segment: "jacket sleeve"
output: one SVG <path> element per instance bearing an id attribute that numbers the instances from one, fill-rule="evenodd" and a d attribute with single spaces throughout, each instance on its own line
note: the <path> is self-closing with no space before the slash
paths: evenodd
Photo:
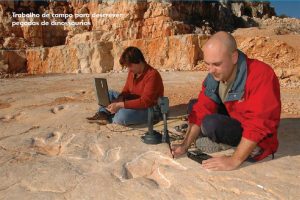
<path id="1" fill-rule="evenodd" d="M 159 74 L 157 73 L 152 73 L 148 77 L 144 77 L 146 78 L 145 82 L 145 86 L 143 90 L 143 93 L 140 98 L 139 98 L 132 100 L 128 100 L 124 101 L 124 107 L 128 109 L 132 109 L 147 108 L 156 104 L 159 97 L 159 92 L 162 87 L 163 89 L 163 85 L 162 80 Z"/>
<path id="2" fill-rule="evenodd" d="M 280 93 L 280 87 L 278 79 L 273 71 L 271 73 L 263 72 L 257 76 L 253 77 L 249 85 L 249 90 L 248 99 L 246 105 L 242 111 L 244 116 L 244 121 L 242 122 L 243 132 L 243 137 L 255 142 L 258 143 L 266 137 L 272 136 L 273 133 L 275 133 L 278 127 L 280 119 L 281 108 Z"/>
<path id="3" fill-rule="evenodd" d="M 202 88 L 202 89 L 199 95 L 198 96 L 198 100 L 194 105 L 190 114 L 189 115 L 188 119 L 189 123 L 195 124 L 199 126 L 201 126 L 203 118 L 207 115 L 212 114 L 217 112 L 218 104 L 211 99 L 205 95 L 205 88 L 204 83 L 203 81 Z"/>

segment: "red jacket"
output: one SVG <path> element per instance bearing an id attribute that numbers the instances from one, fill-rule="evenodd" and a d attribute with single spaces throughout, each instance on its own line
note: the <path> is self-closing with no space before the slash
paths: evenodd
<path id="1" fill-rule="evenodd" d="M 241 52 L 239 52 L 238 69 L 236 78 L 231 90 L 229 92 L 224 104 L 230 116 L 241 123 L 243 130 L 242 136 L 247 139 L 254 141 L 263 151 L 263 153 L 253 158 L 256 160 L 260 160 L 277 151 L 278 146 L 277 131 L 280 120 L 281 107 L 280 92 L 280 87 L 278 79 L 273 70 L 270 66 L 260 61 L 248 58 Z M 201 92 L 198 97 L 198 102 L 195 104 L 189 117 L 189 122 L 200 126 L 203 118 L 207 115 L 217 112 L 218 105 L 221 101 L 217 94 L 219 82 L 215 81 L 211 75 L 209 74 L 203 83 Z"/>
<path id="2" fill-rule="evenodd" d="M 156 105 L 158 98 L 164 96 L 164 88 L 162 79 L 158 71 L 150 66 L 151 65 L 146 64 L 143 74 L 136 79 L 134 77 L 134 73 L 130 72 L 128 74 L 126 82 L 121 94 L 124 98 L 124 107 L 130 109 L 141 109 L 150 107 Z"/>

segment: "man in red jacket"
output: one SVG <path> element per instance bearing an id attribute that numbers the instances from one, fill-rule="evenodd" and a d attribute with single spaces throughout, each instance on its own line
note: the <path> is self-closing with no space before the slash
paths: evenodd
<path id="1" fill-rule="evenodd" d="M 203 83 L 201 92 L 189 115 L 189 127 L 185 138 L 182 144 L 172 147 L 172 152 L 175 157 L 185 153 L 193 141 L 199 137 L 208 137 L 211 141 L 237 147 L 233 155 L 231 156 L 214 157 L 202 162 L 203 167 L 209 170 L 231 170 L 235 169 L 248 159 L 255 161 L 260 160 L 275 153 L 278 147 L 277 132 L 280 120 L 281 106 L 279 81 L 271 67 L 260 61 L 247 58 L 247 56 L 237 49 L 236 41 L 231 35 L 225 32 L 218 32 L 209 39 L 203 47 L 204 61 L 208 67 L 209 73 Z M 226 112 L 219 113 L 220 110 L 225 110 Z"/>
<path id="2" fill-rule="evenodd" d="M 142 53 L 138 48 L 134 47 L 129 47 L 124 50 L 121 56 L 119 61 L 121 65 L 127 67 L 129 70 L 127 78 L 126 83 L 121 93 L 114 91 L 109 90 L 109 98 L 112 103 L 106 107 L 100 107 L 97 113 L 92 117 L 86 118 L 91 121 L 96 121 L 102 124 L 106 124 L 111 122 L 123 125 L 143 124 L 147 122 L 148 113 L 147 108 L 157 105 L 158 98 L 163 96 L 164 92 L 164 88 L 163 84 L 162 79 L 158 71 L 147 64 Z"/>

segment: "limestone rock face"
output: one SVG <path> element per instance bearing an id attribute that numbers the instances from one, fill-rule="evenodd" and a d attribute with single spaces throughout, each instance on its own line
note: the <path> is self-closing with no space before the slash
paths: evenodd
<path id="1" fill-rule="evenodd" d="M 269 18 L 265 20 L 263 20 L 262 25 L 265 26 L 273 27 L 274 31 L 276 35 L 295 34 L 300 34 L 300 20 L 295 18 L 281 18 L 273 16 L 272 18 Z"/>
<path id="2" fill-rule="evenodd" d="M 70 1 L 38 1 L 28 0 L 26 1 L 0 1 L 0 48 L 8 50 L 18 50 L 22 49 L 26 51 L 26 61 L 22 70 L 31 73 L 98 73 L 121 69 L 118 61 L 123 49 L 130 45 L 139 47 L 143 52 L 148 62 L 154 67 L 161 69 L 188 70 L 203 69 L 201 46 L 213 32 L 220 30 L 231 31 L 238 27 L 248 27 L 276 15 L 269 3 L 259 2 L 240 2 L 218 1 L 214 2 L 200 1 L 87 1 L 80 0 Z M 44 22 L 50 23 L 57 22 L 69 23 L 74 22 L 84 22 L 91 25 L 74 26 L 60 25 L 41 26 L 12 26 L 12 22 Z M 51 16 L 36 18 L 19 18 L 13 17 L 13 12 L 22 13 L 48 14 Z M 73 17 L 59 18 L 55 17 L 50 14 L 73 14 Z M 11 71 L 18 71 L 20 64 L 16 67 L 10 67 Z"/>
<path id="3" fill-rule="evenodd" d="M 0 73 L 15 73 L 26 72 L 26 57 L 25 50 L 13 50 L 15 51 L 0 50 Z"/>
<path id="4" fill-rule="evenodd" d="M 109 42 L 101 42 L 99 43 L 85 43 L 70 45 L 65 45 L 49 48 L 34 48 L 26 51 L 27 64 L 28 68 L 28 73 L 36 74 L 47 73 L 89 73 L 93 72 L 96 73 L 100 73 L 109 71 L 113 69 L 113 58 L 111 52 L 113 44 Z"/>
<path id="5" fill-rule="evenodd" d="M 268 3 L 249 3 L 245 2 L 237 3 L 230 3 L 223 1 L 212 3 L 201 1 L 194 1 L 190 2 L 180 1 L 87 1 L 77 1 L 64 2 L 48 1 L 1 1 L 0 5 L 1 27 L 4 34 L 4 38 L 10 36 L 24 37 L 29 46 L 56 46 L 66 43 L 66 37 L 70 38 L 77 34 L 92 30 L 110 32 L 114 37 L 114 39 L 125 40 L 148 38 L 153 38 L 190 33 L 201 30 L 202 34 L 209 34 L 214 30 L 234 30 L 237 22 L 243 19 L 236 19 L 244 15 L 251 17 L 274 16 L 274 12 Z M 80 21 L 90 22 L 91 26 L 35 26 L 23 27 L 17 26 L 11 27 L 11 21 L 45 21 L 50 22 L 57 21 L 61 22 Z M 30 12 L 38 14 L 73 14 L 73 17 L 63 18 L 48 17 L 32 18 L 20 18 L 12 17 L 12 12 L 18 13 L 23 12 L 28 13 Z M 110 17 L 102 17 L 106 14 L 110 14 Z M 85 17 L 84 14 L 89 14 L 89 17 Z M 121 16 L 113 16 L 111 14 L 116 14 Z M 98 17 L 93 17 L 93 15 L 98 14 Z"/>
<path id="6" fill-rule="evenodd" d="M 285 42 L 270 38 L 271 37 L 261 37 L 258 36 L 254 37 L 249 37 L 241 39 L 242 38 L 237 38 L 239 44 L 239 48 L 246 53 L 248 57 L 258 59 L 270 65 L 274 69 L 277 76 L 281 79 L 291 78 L 296 81 L 299 80 L 299 73 L 300 69 L 299 65 L 300 61 L 297 51 Z"/>
<path id="7" fill-rule="evenodd" d="M 107 72 L 111 70 L 121 70 L 121 67 L 119 63 L 119 58 L 124 49 L 128 46 L 135 46 L 141 49 L 145 55 L 147 62 L 155 68 L 164 69 L 189 70 L 193 70 L 193 67 L 197 64 L 198 60 L 202 59 L 201 47 L 208 37 L 194 34 L 156 38 L 152 39 L 140 39 L 117 42 L 98 42 L 96 38 L 101 38 L 101 35 L 93 32 L 83 34 L 79 34 L 73 39 L 76 39 L 76 44 L 72 38 L 69 45 L 65 45 L 49 48 L 36 48 L 28 50 L 26 56 L 27 58 L 28 72 L 33 74 L 50 73 L 96 73 Z"/>
<path id="8" fill-rule="evenodd" d="M 207 36 L 203 36 L 194 34 L 187 34 L 185 35 L 175 36 L 159 38 L 151 39 L 147 39 L 131 40 L 122 42 L 120 46 L 116 45 L 114 46 L 115 58 L 114 66 L 118 66 L 118 59 L 121 54 L 123 49 L 127 46 L 135 46 L 141 49 L 145 53 L 147 62 L 151 65 L 156 68 L 163 69 L 188 70 L 193 70 L 198 61 L 203 59 L 202 54 L 201 48 L 204 43 L 208 38 Z"/>

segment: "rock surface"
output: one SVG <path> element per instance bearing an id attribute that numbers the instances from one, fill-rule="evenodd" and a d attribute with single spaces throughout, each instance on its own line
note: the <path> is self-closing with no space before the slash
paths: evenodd
<path id="1" fill-rule="evenodd" d="M 197 65 L 202 61 L 201 47 L 207 36 L 219 30 L 232 31 L 239 27 L 247 27 L 255 25 L 255 20 L 268 19 L 275 15 L 274 10 L 269 3 L 231 2 L 221 1 L 212 3 L 203 1 L 94 1 L 88 2 L 80 0 L 74 1 L 43 1 L 39 2 L 33 1 L 0 1 L 0 47 L 4 50 L 26 50 L 26 64 L 22 66 L 22 70 L 32 74 L 53 73 L 76 73 L 105 72 L 113 70 L 120 70 L 118 59 L 123 49 L 129 45 L 135 45 L 143 50 L 150 64 L 160 69 L 187 70 L 198 69 Z M 91 25 L 75 26 L 41 26 L 12 26 L 12 22 L 27 22 L 86 22 Z M 13 17 L 13 12 L 20 13 L 47 14 L 51 16 L 36 18 L 31 17 L 23 18 Z M 93 17 L 93 14 L 121 14 L 117 17 Z M 51 14 L 64 14 L 73 16 L 64 18 L 52 16 Z M 8 70 L 5 65 L 2 69 L 5 73 L 19 72 L 17 70 Z M 14 66 L 10 65 L 9 68 L 20 70 L 20 66 Z"/>
<path id="2" fill-rule="evenodd" d="M 299 132 L 300 101 L 298 96 L 300 85 L 300 56 L 299 19 L 282 18 L 274 17 L 274 11 L 268 3 L 246 2 L 229 3 L 222 1 L 211 3 L 200 1 L 187 2 L 183 1 L 88 1 L 79 0 L 71 1 L 0 1 L 0 79 L 0 87 L 0 199 L 7 199 L 200 199 L 299 199 L 299 169 L 300 165 Z M 201 47 L 211 34 L 219 30 L 233 31 L 240 49 L 247 53 L 249 57 L 257 58 L 271 65 L 280 79 L 281 85 L 282 113 L 278 136 L 280 145 L 273 161 L 269 158 L 256 164 L 245 163 L 237 170 L 230 172 L 209 172 L 185 156 L 175 160 L 171 158 L 168 145 L 145 145 L 139 139 L 146 131 L 145 127 L 124 127 L 113 125 L 102 126 L 87 123 L 85 117 L 93 115 L 97 108 L 92 80 L 95 76 L 107 78 L 111 89 L 120 90 L 126 79 L 126 75 L 117 62 L 125 46 L 133 45 L 142 49 L 148 62 L 154 67 L 160 69 L 165 85 L 165 95 L 169 97 L 171 109 L 169 127 L 181 124 L 181 115 L 186 114 L 186 103 L 192 98 L 197 97 L 206 72 L 178 72 L 185 70 L 206 70 L 202 57 Z M 120 18 L 68 18 L 64 19 L 49 17 L 43 19 L 48 22 L 75 22 L 84 21 L 91 26 L 31 26 L 27 27 L 11 26 L 12 22 L 22 21 L 41 22 L 42 19 L 16 19 L 11 16 L 13 12 L 60 14 L 78 14 L 107 13 L 126 14 Z M 44 75 L 46 73 L 84 73 L 75 75 Z M 164 126 L 160 123 L 155 126 L 155 130 L 162 130 Z M 121 72 L 92 75 L 86 73 L 102 73 L 105 72 Z M 182 139 L 170 131 L 172 137 Z M 251 27 L 236 30 L 239 27 Z M 39 76 L 29 74 L 44 74 Z M 232 151 L 222 153 L 230 154 Z"/>
<path id="3" fill-rule="evenodd" d="M 237 170 L 229 172 L 210 172 L 205 170 L 197 163 L 184 156 L 173 160 L 170 156 L 168 144 L 154 145 L 147 145 L 142 143 L 140 138 L 146 131 L 146 127 L 123 127 L 111 124 L 106 126 L 88 123 L 84 118 L 93 115 L 97 108 L 93 84 L 94 76 L 107 78 L 110 88 L 117 90 L 121 89 L 126 79 L 126 73 L 108 73 L 106 74 L 48 75 L 6 79 L 0 79 L 0 199 L 161 199 L 228 199 L 300 199 L 299 184 L 300 175 L 299 122 L 300 101 L 298 96 L 299 88 L 281 87 L 282 100 L 284 107 L 278 134 L 280 146 L 273 161 L 269 158 L 257 163 L 245 163 Z M 180 116 L 185 114 L 188 100 L 197 96 L 206 72 L 163 72 L 162 77 L 164 81 L 166 94 L 170 99 L 170 118 L 168 122 L 169 127 L 181 124 Z M 161 122 L 155 125 L 155 130 L 161 131 L 163 127 Z M 297 111 L 297 114 L 290 113 L 287 109 Z M 171 137 L 176 136 L 170 131 Z M 57 113 L 52 112 L 56 107 Z"/>
<path id="4" fill-rule="evenodd" d="M 99 31 L 110 32 L 115 40 L 121 40 L 164 37 L 174 35 L 192 33 L 196 30 L 208 34 L 213 30 L 232 30 L 236 28 L 238 23 L 244 20 L 241 16 L 258 17 L 262 18 L 264 16 L 267 18 L 275 15 L 274 9 L 267 3 L 254 3 L 248 2 L 232 3 L 221 1 L 213 3 L 202 1 L 193 1 L 189 2 L 181 1 L 112 1 L 105 2 L 93 1 L 87 2 L 80 0 L 68 2 L 42 1 L 44 2 L 29 1 L 22 1 L 16 2 L 2 1 L 0 5 L 1 23 L 6 37 L 10 35 L 16 35 L 19 37 L 24 37 L 29 46 L 56 46 L 65 42 L 66 37 L 70 38 L 79 33 L 87 31 Z M 82 21 L 91 22 L 90 26 L 63 27 L 57 26 L 52 26 L 44 27 L 40 26 L 18 27 L 11 27 L 10 22 L 26 19 L 14 18 L 11 16 L 12 12 L 21 13 L 19 12 L 45 14 L 77 14 L 77 18 L 71 17 L 55 19 L 51 16 L 42 18 L 29 18 L 29 20 L 64 21 Z M 92 17 L 92 14 L 123 14 L 123 17 Z M 88 17 L 83 14 L 90 14 Z"/>
<path id="5" fill-rule="evenodd" d="M 291 83 L 298 84 L 300 79 L 300 66 L 299 68 L 300 60 L 300 42 L 298 42 L 300 35 L 296 34 L 280 35 L 274 34 L 274 30 L 271 26 L 270 28 L 266 28 L 258 29 L 259 28 L 240 29 L 236 30 L 233 34 L 236 39 L 238 43 L 238 47 L 244 52 L 251 58 L 255 58 L 260 60 L 270 65 L 274 70 L 280 80 L 281 84 L 289 84 Z"/>
<path id="6" fill-rule="evenodd" d="M 26 51 L 24 50 L 16 50 L 10 51 L 0 50 L 0 73 L 16 73 L 27 72 L 26 67 L 27 66 Z"/>
<path id="7" fill-rule="evenodd" d="M 32 74 L 55 73 L 100 73 L 109 71 L 113 69 L 113 59 L 112 52 L 113 44 L 110 42 L 100 42 L 94 43 L 83 43 L 71 45 L 66 45 L 49 48 L 38 48 L 30 49 L 26 51 L 27 64 L 27 71 Z"/>

